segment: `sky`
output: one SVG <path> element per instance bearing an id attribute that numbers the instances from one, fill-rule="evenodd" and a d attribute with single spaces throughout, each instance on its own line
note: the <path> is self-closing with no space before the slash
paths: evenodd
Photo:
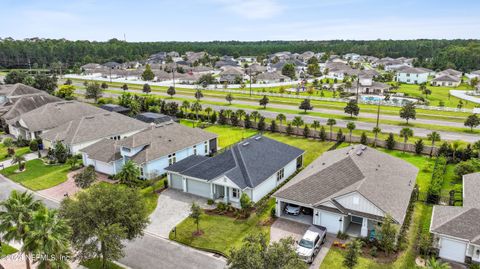
<path id="1" fill-rule="evenodd" d="M 475 0 L 287 0 L 45 0 L 0 0 L 1 5 L 0 14 L 0 38 L 10 37 L 20 39 L 36 37 L 45 38 L 65 38 L 71 40 L 89 40 L 104 41 L 113 38 L 130 41 L 196 41 L 229 40 L 251 41 L 262 40 L 324 40 L 341 39 L 345 40 L 408 39 L 428 38 L 435 39 L 480 39 L 480 1 Z"/>

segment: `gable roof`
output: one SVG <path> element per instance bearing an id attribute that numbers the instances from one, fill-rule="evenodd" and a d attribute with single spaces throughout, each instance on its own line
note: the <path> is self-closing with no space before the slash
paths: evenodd
<path id="1" fill-rule="evenodd" d="M 48 130 L 83 116 L 93 115 L 106 112 L 104 110 L 91 105 L 74 101 L 62 101 L 60 102 L 49 103 L 21 115 L 13 119 L 14 122 L 22 121 L 31 132 Z"/>
<path id="2" fill-rule="evenodd" d="M 9 109 L 7 113 L 1 116 L 7 123 L 11 120 L 25 113 L 35 109 L 49 103 L 61 101 L 63 100 L 59 98 L 45 93 L 39 93 L 33 94 L 23 95 L 17 98 L 11 98 L 14 103 Z"/>
<path id="3" fill-rule="evenodd" d="M 167 168 L 166 170 L 179 173 L 183 175 L 203 179 L 208 181 L 224 175 L 234 182 L 239 188 L 254 188 L 291 162 L 303 154 L 303 150 L 297 148 L 266 137 L 256 136 L 238 143 L 221 153 L 211 158 L 204 159 L 189 167 L 185 166 L 182 162 L 191 162 L 190 157 L 183 160 Z"/>
<path id="4" fill-rule="evenodd" d="M 82 149 L 79 151 L 86 153 L 90 159 L 96 160 L 107 163 L 115 161 L 121 159 L 122 157 L 120 153 L 120 147 L 118 144 L 118 140 L 104 138 L 98 142 Z"/>
<path id="5" fill-rule="evenodd" d="M 149 125 L 140 121 L 118 113 L 110 112 L 103 112 L 105 113 L 86 116 L 70 121 L 52 129 L 40 135 L 44 139 L 51 141 L 61 141 L 67 144 L 77 144 L 95 140 L 111 136 L 121 135 L 127 133 L 138 131 L 148 128 Z"/>
<path id="6" fill-rule="evenodd" d="M 407 67 L 403 67 L 395 72 L 400 73 L 418 74 L 422 74 L 429 73 L 428 71 L 417 68 L 406 66 Z"/>
<path id="7" fill-rule="evenodd" d="M 340 196 L 354 191 L 359 193 L 380 209 L 390 215 L 399 223 L 403 222 L 418 171 L 416 167 L 402 160 L 390 155 L 362 145 L 354 146 L 327 152 L 313 162 L 294 178 L 274 194 L 274 197 L 295 201 L 315 207 L 326 201 L 333 201 Z"/>
<path id="8" fill-rule="evenodd" d="M 217 138 L 217 135 L 198 128 L 190 128 L 174 122 L 170 122 L 159 125 L 152 126 L 140 132 L 119 141 L 118 145 L 129 148 L 145 147 L 138 153 L 130 158 L 138 164 L 140 164 L 159 158 L 202 142 Z"/>
<path id="9" fill-rule="evenodd" d="M 456 82 L 460 82 L 460 78 L 456 77 L 457 76 L 447 75 L 441 75 L 433 79 L 433 81 L 439 81 Z"/>
<path id="10" fill-rule="evenodd" d="M 16 83 L 18 84 L 14 84 L 4 85 L 0 86 L 0 95 L 9 96 L 17 96 L 29 94 L 34 94 L 45 93 L 45 92 L 27 85 L 20 83 Z"/>
<path id="11" fill-rule="evenodd" d="M 480 193 L 480 173 L 474 173 L 463 176 L 463 206 L 434 206 L 432 216 L 430 228 L 430 232 L 451 236 L 469 241 L 469 242 L 480 245 L 480 198 L 478 194 Z"/>

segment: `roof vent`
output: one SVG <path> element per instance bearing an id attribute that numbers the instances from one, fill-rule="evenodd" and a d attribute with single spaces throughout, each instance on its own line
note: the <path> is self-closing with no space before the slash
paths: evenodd
<path id="1" fill-rule="evenodd" d="M 92 119 L 96 117 L 93 116 L 89 116 L 85 117 L 85 119 Z"/>
<path id="2" fill-rule="evenodd" d="M 249 144 L 249 142 L 246 142 L 241 145 L 245 146 L 248 146 Z"/>
<path id="3" fill-rule="evenodd" d="M 360 150 L 356 152 L 357 157 L 358 156 L 362 155 L 363 151 Z"/>
<path id="4" fill-rule="evenodd" d="M 325 162 L 323 162 L 322 165 L 325 165 Z"/>
<path id="5" fill-rule="evenodd" d="M 171 142 L 173 140 L 169 139 L 168 138 L 168 142 Z"/>
<path id="6" fill-rule="evenodd" d="M 362 152 L 363 150 L 364 152 L 367 148 L 367 146 L 363 145 L 361 147 Z"/>
<path id="7" fill-rule="evenodd" d="M 103 115 L 105 116 L 110 116 L 111 114 L 110 113 L 106 113 L 106 114 Z"/>

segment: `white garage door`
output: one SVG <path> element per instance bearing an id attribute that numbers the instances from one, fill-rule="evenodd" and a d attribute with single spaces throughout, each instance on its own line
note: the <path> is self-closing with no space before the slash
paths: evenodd
<path id="1" fill-rule="evenodd" d="M 441 246 L 439 256 L 442 258 L 446 259 L 463 263 L 465 261 L 466 247 L 466 243 L 442 237 L 441 240 Z"/>
<path id="2" fill-rule="evenodd" d="M 113 173 L 113 165 L 99 161 L 95 161 L 95 167 L 98 172 L 110 175 L 114 174 Z"/>
<path id="3" fill-rule="evenodd" d="M 178 175 L 173 175 L 172 173 L 171 178 L 171 182 L 172 188 L 183 190 L 183 182 L 182 177 Z"/>
<path id="4" fill-rule="evenodd" d="M 320 216 L 320 225 L 326 227 L 328 233 L 332 233 L 336 234 L 340 229 L 340 221 L 339 223 L 340 216 L 333 214 L 325 212 L 321 212 Z"/>
<path id="5" fill-rule="evenodd" d="M 189 179 L 187 181 L 187 192 L 200 196 L 208 198 L 210 197 L 210 185 L 207 183 L 202 182 L 200 181 Z"/>

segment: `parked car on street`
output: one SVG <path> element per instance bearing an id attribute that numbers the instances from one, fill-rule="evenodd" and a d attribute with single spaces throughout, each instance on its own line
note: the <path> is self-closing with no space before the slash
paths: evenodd
<path id="1" fill-rule="evenodd" d="M 320 251 L 321 245 L 325 242 L 327 230 L 326 227 L 320 226 L 315 226 L 311 225 L 305 233 L 302 238 L 298 243 L 297 247 L 296 252 L 302 260 L 308 263 L 312 263 L 315 257 L 318 253 Z"/>

